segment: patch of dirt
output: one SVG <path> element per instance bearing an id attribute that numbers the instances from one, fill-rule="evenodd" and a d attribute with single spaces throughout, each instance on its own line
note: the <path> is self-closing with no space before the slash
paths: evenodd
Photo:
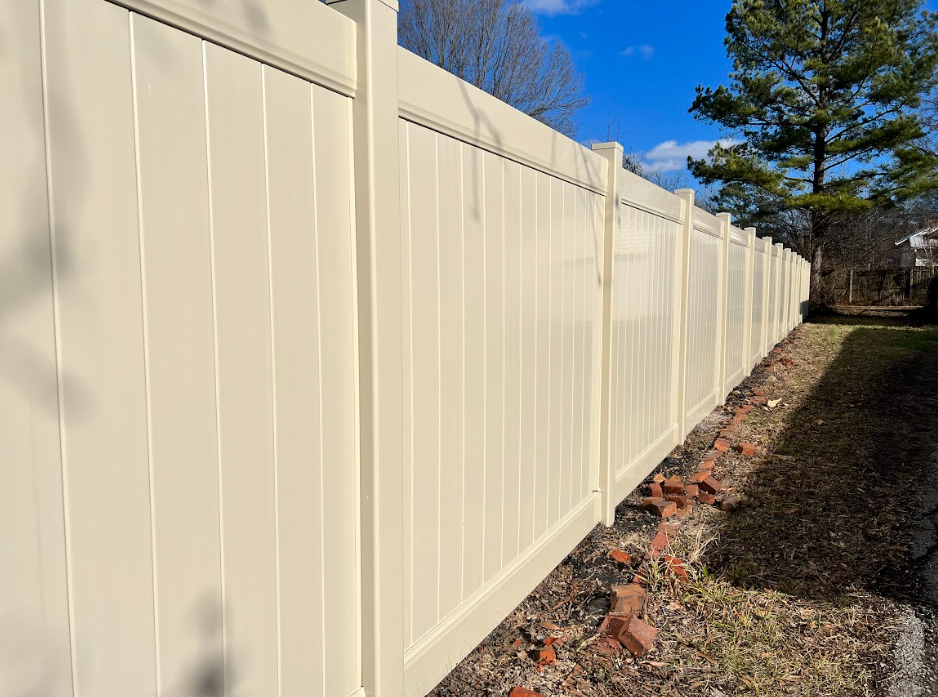
<path id="1" fill-rule="evenodd" d="M 925 591 L 926 554 L 913 553 L 913 532 L 926 524 L 928 495 L 936 491 L 929 448 L 938 441 L 938 331 L 913 328 L 900 321 L 851 317 L 800 326 L 782 345 L 795 364 L 787 369 L 770 357 L 658 467 L 656 474 L 689 476 L 737 408 L 761 385 L 777 407 L 756 409 L 731 439 L 757 444 L 760 453 L 749 459 L 732 452 L 718 460 L 714 475 L 744 504 L 732 515 L 698 504 L 669 551 L 684 560 L 692 580 L 684 586 L 662 569 L 652 566 L 645 619 L 660 630 L 654 651 L 635 659 L 595 634 L 608 608 L 611 585 L 629 581 L 652 538 L 658 521 L 640 507 L 645 484 L 618 507 L 613 528 L 597 527 L 512 614 L 431 693 L 434 697 L 503 697 L 519 684 L 551 697 L 615 697 L 629 695 L 811 695 L 885 695 L 896 686 L 892 656 L 909 665 L 908 651 L 926 645 L 936 627 Z M 537 652 L 550 637 L 557 638 L 555 664 L 537 666 Z M 632 566 L 612 562 L 607 553 L 621 547 L 637 558 Z M 919 671 L 914 682 L 928 689 L 926 672 Z M 908 612 L 918 620 L 923 640 L 919 640 Z"/>

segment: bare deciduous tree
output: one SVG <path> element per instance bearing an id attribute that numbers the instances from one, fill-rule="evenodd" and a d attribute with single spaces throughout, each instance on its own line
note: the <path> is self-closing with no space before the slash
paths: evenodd
<path id="1" fill-rule="evenodd" d="M 589 102 L 583 93 L 583 78 L 576 70 L 569 52 L 561 42 L 544 38 L 532 13 L 522 4 L 508 0 L 404 0 L 399 17 L 399 43 L 405 48 L 553 128 L 570 136 L 576 133 L 575 112 Z"/>

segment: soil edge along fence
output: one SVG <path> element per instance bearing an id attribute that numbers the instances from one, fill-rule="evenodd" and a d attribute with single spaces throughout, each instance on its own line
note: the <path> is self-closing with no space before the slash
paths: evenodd
<path id="1" fill-rule="evenodd" d="M 694 207 L 692 191 L 669 193 L 623 170 L 621 145 L 610 143 L 587 149 L 398 47 L 394 0 L 204 2 L 198 0 L 24 0 L 0 7 L 0 26 L 8 42 L 0 63 L 9 127 L 3 129 L 0 248 L 6 268 L 0 363 L 0 440 L 5 447 L 0 566 L 10 571 L 0 599 L 0 626 L 34 662 L 18 663 L 11 695 L 35 692 L 91 697 L 197 694 L 209 680 L 226 694 L 418 697 L 427 693 L 598 523 L 612 524 L 615 506 L 806 315 L 809 266 L 790 250 Z"/>

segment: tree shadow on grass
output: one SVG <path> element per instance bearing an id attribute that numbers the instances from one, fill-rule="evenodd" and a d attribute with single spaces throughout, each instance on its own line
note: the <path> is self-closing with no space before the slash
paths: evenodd
<path id="1" fill-rule="evenodd" d="M 756 461 L 738 484 L 748 499 L 747 505 L 723 520 L 719 533 L 721 542 L 706 561 L 709 568 L 744 586 L 766 588 L 801 597 L 834 601 L 857 592 L 925 603 L 918 570 L 936 550 L 934 544 L 913 556 L 913 537 L 920 535 L 930 491 L 938 488 L 933 457 L 938 444 L 938 330 L 893 329 L 888 321 L 877 327 L 821 327 L 810 339 L 829 346 L 842 340 L 840 351 L 811 391 L 765 444 L 770 454 Z M 761 430 L 758 411 L 751 424 Z"/>

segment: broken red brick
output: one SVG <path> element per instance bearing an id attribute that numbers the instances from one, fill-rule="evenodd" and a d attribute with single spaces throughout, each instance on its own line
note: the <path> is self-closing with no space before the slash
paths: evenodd
<path id="1" fill-rule="evenodd" d="M 688 480 L 688 484 L 698 484 L 700 483 L 710 476 L 709 471 L 698 471 L 690 476 Z"/>
<path id="2" fill-rule="evenodd" d="M 679 581 L 686 584 L 690 578 L 683 563 L 679 558 L 665 555 L 661 557 L 661 558 Z"/>
<path id="3" fill-rule="evenodd" d="M 682 519 L 686 518 L 691 515 L 693 508 L 693 503 L 691 503 L 686 506 L 677 510 L 676 514 L 678 518 Z"/>
<path id="4" fill-rule="evenodd" d="M 538 693 L 520 686 L 513 689 L 509 696 L 510 697 L 544 697 L 543 693 Z"/>
<path id="5" fill-rule="evenodd" d="M 735 414 L 730 423 L 731 426 L 735 425 L 736 426 L 742 425 L 748 418 L 748 414 L 744 413 Z"/>
<path id="6" fill-rule="evenodd" d="M 699 494 L 698 501 L 702 504 L 709 505 L 713 505 L 716 501 L 715 497 L 711 494 L 710 494 L 702 490 Z"/>
<path id="7" fill-rule="evenodd" d="M 736 431 L 739 425 L 730 423 L 726 428 L 722 429 L 719 433 L 720 438 L 727 439 L 731 437 Z"/>
<path id="8" fill-rule="evenodd" d="M 693 503 L 690 498 L 682 494 L 673 494 L 665 497 L 665 500 L 673 502 L 677 505 L 678 509 L 684 508 Z M 682 489 L 683 492 L 683 486 Z"/>
<path id="9" fill-rule="evenodd" d="M 646 594 L 644 588 L 638 584 L 633 583 L 626 585 L 616 585 L 612 586 L 611 606 L 611 612 L 618 614 L 635 613 L 637 614 L 643 611 L 646 600 Z"/>
<path id="10" fill-rule="evenodd" d="M 663 490 L 661 484 L 657 483 L 653 483 L 649 485 L 650 496 L 653 497 L 659 498 L 663 497 Z"/>
<path id="11" fill-rule="evenodd" d="M 711 472 L 714 468 L 716 462 L 712 459 L 703 459 L 698 466 L 698 471 L 703 472 Z"/>
<path id="12" fill-rule="evenodd" d="M 730 442 L 724 438 L 717 438 L 714 444 L 714 448 L 722 452 L 728 452 L 731 446 Z"/>
<path id="13" fill-rule="evenodd" d="M 753 443 L 744 442 L 746 443 L 741 443 L 736 446 L 735 450 L 742 455 L 748 457 L 752 457 L 756 455 L 757 451 L 756 447 Z"/>
<path id="14" fill-rule="evenodd" d="M 677 536 L 681 527 L 678 524 L 674 523 L 663 522 L 658 525 L 657 532 L 662 533 L 672 538 Z"/>
<path id="15" fill-rule="evenodd" d="M 643 621 L 633 614 L 620 617 L 614 617 L 610 620 L 608 630 L 609 635 L 616 639 L 631 653 L 635 656 L 642 656 L 652 649 L 658 630 Z"/>
<path id="16" fill-rule="evenodd" d="M 699 493 L 699 486 L 696 484 L 687 484 L 684 488 L 684 493 L 687 497 L 696 498 Z"/>
<path id="17" fill-rule="evenodd" d="M 614 549 L 608 554 L 609 558 L 616 562 L 623 564 L 632 564 L 632 556 L 621 549 Z"/>
<path id="18" fill-rule="evenodd" d="M 756 396 L 750 399 L 751 404 L 755 406 L 764 406 L 767 402 L 767 398 L 764 396 Z"/>
<path id="19" fill-rule="evenodd" d="M 765 388 L 761 387 L 758 387 L 753 390 L 753 393 L 755 396 L 764 397 L 767 395 Z"/>
<path id="20" fill-rule="evenodd" d="M 707 476 L 706 478 L 699 482 L 700 489 L 710 494 L 717 494 L 722 488 L 722 484 L 711 476 Z"/>
<path id="21" fill-rule="evenodd" d="M 675 475 L 664 482 L 663 489 L 665 494 L 680 494 L 683 490 L 683 481 L 679 476 Z"/>
<path id="22" fill-rule="evenodd" d="M 651 497 L 643 499 L 643 508 L 659 515 L 660 517 L 665 518 L 672 516 L 677 512 L 677 506 L 673 503 L 660 498 Z"/>
<path id="23" fill-rule="evenodd" d="M 747 414 L 747 415 L 753 411 L 754 410 L 754 406 L 750 405 L 743 405 L 737 410 L 737 414 L 742 413 Z"/>
<path id="24" fill-rule="evenodd" d="M 551 665 L 555 663 L 557 659 L 555 651 L 550 645 L 544 648 L 539 650 L 537 664 L 540 667 Z"/>
<path id="25" fill-rule="evenodd" d="M 650 544 L 651 549 L 659 551 L 663 551 L 669 546 L 670 538 L 666 534 L 658 532 Z"/>
<path id="26" fill-rule="evenodd" d="M 663 474 L 659 473 L 653 477 L 653 482 L 661 484 L 660 483 L 664 482 L 666 478 Z"/>

